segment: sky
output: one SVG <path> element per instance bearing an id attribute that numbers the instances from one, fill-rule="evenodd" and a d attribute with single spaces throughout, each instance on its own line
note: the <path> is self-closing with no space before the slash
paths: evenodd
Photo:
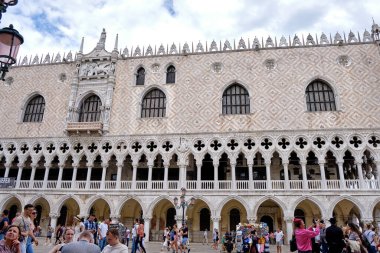
<path id="1" fill-rule="evenodd" d="M 96 46 L 103 28 L 107 32 L 106 51 L 112 51 L 117 33 L 119 37 L 118 49 L 141 47 L 165 45 L 191 43 L 221 41 L 229 40 L 232 44 L 233 40 L 248 39 L 252 42 L 255 36 L 266 39 L 268 36 L 280 38 L 283 34 L 286 38 L 292 37 L 296 34 L 306 36 L 310 33 L 314 36 L 322 33 L 335 35 L 336 32 L 348 34 L 351 30 L 362 35 L 365 29 L 371 30 L 372 18 L 380 24 L 380 0 L 374 0 L 32 0 L 19 0 L 17 5 L 8 7 L 7 12 L 3 14 L 1 21 L 3 27 L 13 24 L 15 29 L 24 36 L 24 42 L 19 51 L 18 58 L 25 56 L 68 53 L 70 51 L 74 54 L 79 51 L 81 41 L 84 36 L 84 53 L 89 53 Z"/>

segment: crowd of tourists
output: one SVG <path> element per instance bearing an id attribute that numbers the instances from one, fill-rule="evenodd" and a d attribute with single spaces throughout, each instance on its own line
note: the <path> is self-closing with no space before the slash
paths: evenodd
<path id="1" fill-rule="evenodd" d="M 357 224 L 350 222 L 346 224 L 343 227 L 337 226 L 337 221 L 334 217 L 329 219 L 330 226 L 327 227 L 324 220 L 313 220 L 313 223 L 310 227 L 306 228 L 304 221 L 296 217 L 293 222 L 295 228 L 293 237 L 290 243 L 291 251 L 297 251 L 300 253 L 374 253 L 380 253 L 380 244 L 378 227 L 375 227 L 372 223 L 364 224 L 362 227 Z"/>

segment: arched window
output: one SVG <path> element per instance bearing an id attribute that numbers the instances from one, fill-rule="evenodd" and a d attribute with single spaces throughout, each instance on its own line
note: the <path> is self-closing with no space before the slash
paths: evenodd
<path id="1" fill-rule="evenodd" d="M 329 85 L 325 82 L 321 80 L 316 80 L 311 83 L 310 83 L 306 89 L 306 96 L 307 110 L 312 112 L 317 111 L 334 111 L 336 110 L 335 99 L 333 91 Z"/>
<path id="2" fill-rule="evenodd" d="M 236 83 L 227 88 L 224 92 L 223 95 L 223 114 L 248 114 L 250 111 L 250 103 L 248 91 L 243 87 Z"/>
<path id="3" fill-rule="evenodd" d="M 82 103 L 82 104 L 79 115 L 79 122 L 95 122 L 100 121 L 100 117 L 101 113 L 100 109 L 101 105 L 101 101 L 99 97 L 97 95 L 93 95 L 89 97 Z"/>
<path id="4" fill-rule="evenodd" d="M 40 95 L 38 95 L 31 99 L 27 105 L 25 110 L 23 122 L 42 122 L 44 113 L 45 106 L 45 102 L 44 98 Z"/>
<path id="5" fill-rule="evenodd" d="M 144 85 L 145 81 L 145 69 L 142 67 L 141 67 L 137 70 L 136 79 L 136 85 Z"/>
<path id="6" fill-rule="evenodd" d="M 172 65 L 171 65 L 167 68 L 166 77 L 166 82 L 167 84 L 171 83 L 175 83 L 175 74 L 176 70 L 174 66 Z"/>
<path id="7" fill-rule="evenodd" d="M 142 118 L 155 117 L 165 117 L 166 109 L 166 97 L 164 93 L 161 90 L 157 89 L 153 89 L 143 98 L 142 105 L 142 109 L 141 116 Z"/>

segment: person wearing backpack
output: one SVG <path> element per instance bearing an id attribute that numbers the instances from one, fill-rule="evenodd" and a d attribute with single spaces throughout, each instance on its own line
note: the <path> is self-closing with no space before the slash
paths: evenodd
<path id="1" fill-rule="evenodd" d="M 363 237 L 363 246 L 366 246 L 368 253 L 376 253 L 376 242 L 375 237 L 376 235 L 374 230 L 375 230 L 374 226 L 370 223 L 369 223 L 367 224 L 366 225 L 366 230 L 364 231 L 362 235 Z"/>

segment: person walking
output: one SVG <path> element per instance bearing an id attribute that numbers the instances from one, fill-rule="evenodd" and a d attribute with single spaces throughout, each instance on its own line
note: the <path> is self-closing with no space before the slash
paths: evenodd
<path id="1" fill-rule="evenodd" d="M 284 238 L 284 234 L 280 227 L 279 227 L 274 234 L 276 246 L 277 253 L 282 253 L 282 247 Z"/>
<path id="2" fill-rule="evenodd" d="M 312 243 L 311 239 L 316 237 L 319 233 L 319 220 L 315 220 L 315 224 L 316 224 L 315 230 L 314 231 L 312 226 L 307 229 L 305 229 L 305 224 L 303 220 L 298 218 L 296 218 L 292 221 L 294 222 L 295 230 L 295 235 L 297 247 L 299 253 L 311 253 L 312 251 Z"/>
<path id="3" fill-rule="evenodd" d="M 202 243 L 204 246 L 205 242 L 207 246 L 208 244 L 208 234 L 207 229 L 206 227 L 203 233 L 203 241 Z"/>
<path id="4" fill-rule="evenodd" d="M 107 243 L 107 234 L 109 226 L 110 221 L 108 220 L 110 219 L 105 219 L 98 227 L 99 242 L 99 246 L 102 252 Z"/>
<path id="5" fill-rule="evenodd" d="M 328 251 L 328 246 L 326 238 L 326 225 L 323 219 L 322 221 L 321 219 L 320 224 L 320 236 L 321 252 L 323 253 L 327 253 Z"/>
<path id="6" fill-rule="evenodd" d="M 331 224 L 331 226 L 326 228 L 326 239 L 328 247 L 328 253 L 341 253 L 344 247 L 345 247 L 343 231 L 341 228 L 336 225 L 337 221 L 333 216 L 332 218 L 328 219 Z"/>

